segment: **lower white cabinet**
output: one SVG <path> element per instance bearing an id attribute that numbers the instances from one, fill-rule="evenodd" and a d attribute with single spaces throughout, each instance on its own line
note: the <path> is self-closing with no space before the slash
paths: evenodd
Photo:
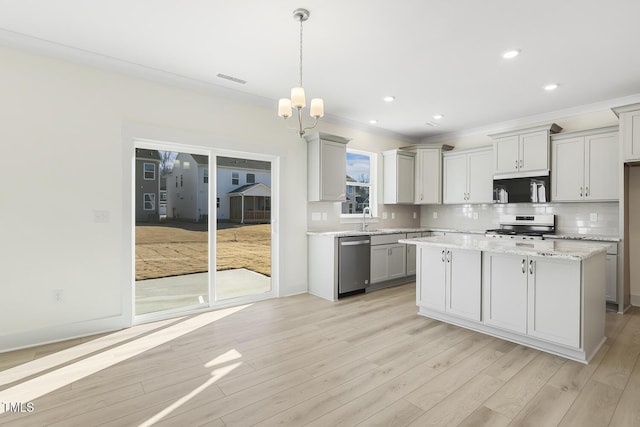
<path id="1" fill-rule="evenodd" d="M 581 346 L 580 338 L 581 312 L 581 267 L 579 262 L 570 260 L 553 259 L 541 257 L 528 257 L 527 269 L 528 273 L 528 314 L 527 335 L 560 344 L 578 348 Z"/>
<path id="2" fill-rule="evenodd" d="M 407 253 L 405 243 L 397 243 L 398 239 L 403 239 L 407 236 L 404 234 L 388 234 L 390 235 L 372 236 L 371 241 L 371 251 L 370 282 L 373 284 L 390 280 L 401 278 L 406 276 L 406 261 Z"/>
<path id="3" fill-rule="evenodd" d="M 520 333 L 526 333 L 527 329 L 527 264 L 527 257 L 523 257 L 500 253 L 485 253 L 483 261 L 483 320 L 485 324 L 503 329 Z"/>
<path id="4" fill-rule="evenodd" d="M 488 325 L 542 339 L 558 344 L 580 348 L 581 279 L 580 263 L 575 261 L 532 256 L 524 256 L 499 253 L 485 253 L 483 263 L 483 322 Z"/>
<path id="5" fill-rule="evenodd" d="M 480 321 L 481 305 L 481 252 L 433 247 L 418 246 L 419 255 L 418 274 L 420 278 L 418 285 L 417 303 L 422 306 L 471 320 Z"/>

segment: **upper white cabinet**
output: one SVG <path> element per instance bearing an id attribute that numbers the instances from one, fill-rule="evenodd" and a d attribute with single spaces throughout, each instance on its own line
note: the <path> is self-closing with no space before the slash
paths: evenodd
<path id="1" fill-rule="evenodd" d="M 454 151 L 442 154 L 443 162 L 443 200 L 444 204 L 467 203 L 493 203 L 493 163 L 491 147 L 478 149 L 459 151 Z"/>
<path id="2" fill-rule="evenodd" d="M 442 203 L 442 148 L 416 148 L 415 194 L 415 204 L 438 204 Z"/>
<path id="3" fill-rule="evenodd" d="M 389 150 L 383 152 L 383 204 L 414 204 L 415 164 L 415 153 L 401 150 Z"/>
<path id="4" fill-rule="evenodd" d="M 494 173 L 497 178 L 523 177 L 528 176 L 545 175 L 549 173 L 550 166 L 549 155 L 549 140 L 550 134 L 559 132 L 562 128 L 555 124 L 489 135 L 494 139 Z"/>
<path id="5" fill-rule="evenodd" d="M 346 196 L 346 144 L 350 141 L 342 137 L 321 133 L 317 133 L 304 136 L 308 143 L 307 162 L 308 160 L 308 201 L 344 201 Z"/>
<path id="6" fill-rule="evenodd" d="M 554 135 L 552 137 L 552 164 L 551 177 L 552 193 L 551 197 L 552 201 L 595 201 L 618 200 L 619 196 L 619 183 L 618 179 L 619 165 L 619 139 L 617 126 L 613 126 L 585 131 Z"/>
<path id="7" fill-rule="evenodd" d="M 620 135 L 622 142 L 622 158 L 624 162 L 633 162 L 640 161 L 640 103 L 614 108 L 613 110 L 620 119 Z"/>

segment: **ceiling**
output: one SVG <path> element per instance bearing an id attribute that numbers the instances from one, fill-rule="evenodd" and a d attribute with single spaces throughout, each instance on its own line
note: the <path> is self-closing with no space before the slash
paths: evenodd
<path id="1" fill-rule="evenodd" d="M 328 118 L 389 131 L 414 140 L 428 140 L 470 129 L 640 94 L 640 23 L 640 0 L 484 0 L 274 0 L 189 0 L 0 0 L 0 42 L 25 41 L 51 54 L 101 59 L 100 64 L 121 64 L 155 76 L 164 75 L 185 82 L 195 82 L 206 90 L 231 92 L 262 105 L 273 105 L 274 117 L 278 98 L 286 97 L 298 79 L 299 24 L 291 17 L 294 8 L 308 8 L 312 16 L 304 25 L 304 84 L 308 98 L 323 97 Z M 510 61 L 501 57 L 508 49 L 521 49 L 521 54 Z M 248 81 L 243 85 L 219 78 L 220 73 Z M 560 84 L 552 93 L 542 89 L 547 83 Z M 396 97 L 390 104 L 382 100 L 388 94 Z M 438 113 L 445 116 L 437 121 L 431 117 Z"/>

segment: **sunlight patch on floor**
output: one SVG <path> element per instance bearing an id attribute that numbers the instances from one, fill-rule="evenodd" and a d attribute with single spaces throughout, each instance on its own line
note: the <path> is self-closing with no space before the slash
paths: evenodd
<path id="1" fill-rule="evenodd" d="M 158 346 L 171 341 L 193 331 L 238 312 L 250 306 L 250 304 L 209 312 L 188 318 L 183 321 L 135 340 L 60 368 L 6 389 L 0 392 L 0 402 L 30 402 L 44 395 L 130 358 L 134 357 Z M 5 413 L 4 404 L 0 408 L 0 414 Z M 224 368 L 219 375 L 229 373 Z"/>

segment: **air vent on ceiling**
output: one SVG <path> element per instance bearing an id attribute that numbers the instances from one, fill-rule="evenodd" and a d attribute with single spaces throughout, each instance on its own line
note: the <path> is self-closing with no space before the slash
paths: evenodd
<path id="1" fill-rule="evenodd" d="M 225 74 L 219 73 L 218 72 L 217 77 L 235 82 L 236 83 L 242 84 L 246 84 L 247 82 L 247 81 L 234 77 Z"/>

